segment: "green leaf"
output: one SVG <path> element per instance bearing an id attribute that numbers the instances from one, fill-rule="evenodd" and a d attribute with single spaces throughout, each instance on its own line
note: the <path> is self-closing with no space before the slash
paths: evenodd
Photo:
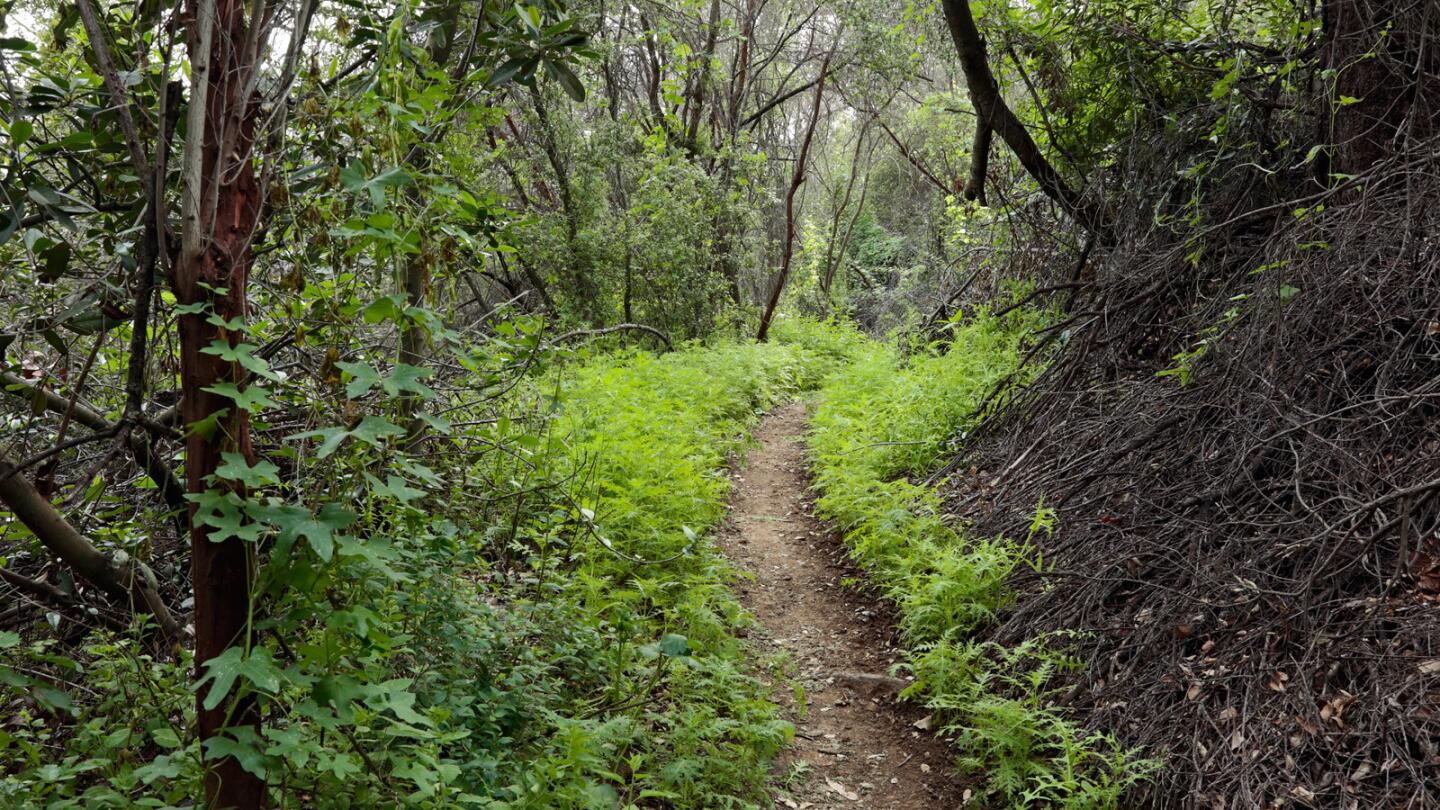
<path id="1" fill-rule="evenodd" d="M 407 779 L 416 787 L 420 795 L 430 797 L 435 795 L 435 784 L 440 781 L 440 775 L 434 770 L 415 759 L 404 760 L 400 766 L 392 769 L 391 776 Z"/>
<path id="2" fill-rule="evenodd" d="M 350 375 L 351 379 L 346 388 L 346 396 L 351 399 L 355 399 L 363 395 L 376 385 L 381 383 L 382 378 L 378 372 L 366 363 L 337 362 L 335 366 Z"/>
<path id="3" fill-rule="evenodd" d="M 238 407 L 251 413 L 258 413 L 269 407 L 273 407 L 278 404 L 270 399 L 266 389 L 256 384 L 249 384 L 243 390 L 233 383 L 224 382 L 202 389 L 206 391 L 230 398 Z"/>
<path id="4" fill-rule="evenodd" d="M 221 542 L 233 538 L 248 542 L 258 541 L 265 533 L 265 526 L 261 523 L 248 520 L 241 499 L 233 493 L 210 490 L 202 493 L 187 494 L 186 498 L 197 504 L 195 522 L 213 529 L 208 536 L 210 542 Z"/>
<path id="5" fill-rule="evenodd" d="M 394 549 L 384 540 L 372 537 L 364 540 L 348 535 L 336 535 L 334 539 L 337 553 L 343 557 L 363 561 L 395 582 L 401 583 L 410 582 L 411 578 L 390 566 L 388 562 L 398 556 Z"/>
<path id="6" fill-rule="evenodd" d="M 233 757 L 248 772 L 263 779 L 267 777 L 267 760 L 263 753 L 263 742 L 251 727 L 233 727 L 225 729 L 224 734 L 208 738 L 204 744 L 205 759 L 212 761 Z"/>
<path id="7" fill-rule="evenodd" d="M 486 83 L 491 88 L 498 87 L 512 80 L 528 65 L 533 65 L 533 59 L 525 57 L 516 57 L 504 63 L 492 73 Z"/>
<path id="8" fill-rule="evenodd" d="M 62 355 L 68 355 L 69 351 L 69 347 L 54 329 L 45 329 L 40 332 L 42 338 Z"/>
<path id="9" fill-rule="evenodd" d="M 175 305 L 174 310 L 177 314 L 186 315 L 195 315 L 206 314 L 212 310 L 212 304 L 207 301 L 198 301 L 187 304 L 179 304 Z"/>
<path id="10" fill-rule="evenodd" d="M 668 657 L 676 658 L 691 655 L 688 640 L 685 636 L 677 634 L 667 634 L 659 642 L 659 651 Z"/>
<path id="11" fill-rule="evenodd" d="M 208 346 L 201 348 L 200 352 L 220 357 L 223 361 L 236 363 L 253 374 L 276 381 L 281 379 L 271 371 L 268 363 L 264 359 L 254 355 L 254 351 L 259 348 L 252 344 L 240 343 L 233 346 L 223 339 L 216 339 Z"/>
<path id="12" fill-rule="evenodd" d="M 291 543 L 303 538 L 323 561 L 329 562 L 333 555 L 333 535 L 358 521 L 358 515 L 337 503 L 324 504 L 317 516 L 304 507 L 288 505 L 273 508 L 267 512 L 266 520 L 279 528 L 279 542 Z"/>
<path id="13" fill-rule="evenodd" d="M 419 413 L 416 417 L 426 424 L 434 431 L 443 435 L 449 435 L 453 433 L 454 429 L 451 421 L 443 417 L 426 413 Z"/>
<path id="14" fill-rule="evenodd" d="M 71 254 L 71 248 L 68 242 L 62 241 L 51 246 L 41 254 L 44 261 L 44 266 L 40 273 L 41 279 L 47 282 L 54 282 L 64 276 L 69 266 Z"/>
<path id="15" fill-rule="evenodd" d="M 386 320 L 397 321 L 403 317 L 403 301 L 397 294 L 380 298 L 368 305 L 362 312 L 362 317 L 366 324 L 375 324 Z"/>
<path id="16" fill-rule="evenodd" d="M 21 641 L 20 635 L 12 631 L 0 631 L 0 649 L 7 649 L 15 647 L 19 645 Z"/>
<path id="17" fill-rule="evenodd" d="M 433 369 L 402 364 L 396 364 L 389 375 L 382 382 L 383 390 L 392 395 L 399 395 L 403 393 L 415 393 L 426 399 L 434 398 L 437 394 L 418 380 L 434 375 Z"/>
<path id="18" fill-rule="evenodd" d="M 339 177 L 344 188 L 350 191 L 358 193 L 365 188 L 368 169 L 358 160 L 353 160 L 340 170 Z"/>
<path id="19" fill-rule="evenodd" d="M 249 465 L 243 454 L 228 452 L 223 452 L 222 457 L 223 463 L 214 471 L 217 478 L 241 482 L 248 487 L 259 487 L 279 483 L 279 468 L 271 462 L 262 459 L 253 466 Z"/>
<path id="20" fill-rule="evenodd" d="M 249 328 L 244 318 L 240 316 L 233 317 L 226 319 L 217 314 L 212 313 L 207 316 L 206 322 L 229 332 L 247 332 Z"/>
<path id="21" fill-rule="evenodd" d="M 161 755 L 149 763 L 136 769 L 132 774 L 142 783 L 148 785 L 163 780 L 167 782 L 179 776 L 182 772 L 183 755 Z"/>
<path id="22" fill-rule="evenodd" d="M 414 177 L 401 167 L 393 167 L 371 178 L 366 178 L 367 170 L 364 164 L 357 160 L 352 160 L 340 173 L 341 182 L 347 190 L 356 193 L 367 193 L 374 208 L 382 208 L 385 202 L 384 194 L 386 189 L 403 187 L 414 182 Z"/>
<path id="23" fill-rule="evenodd" d="M 286 437 L 287 442 L 309 438 L 323 438 L 324 440 L 317 450 L 317 457 L 323 459 L 332 454 L 351 433 L 342 427 L 331 427 L 294 434 Z"/>
<path id="24" fill-rule="evenodd" d="M 586 91 L 580 80 L 564 62 L 553 60 L 546 60 L 545 65 L 550 75 L 558 81 L 568 96 L 577 102 L 583 102 L 586 97 Z"/>
<path id="25" fill-rule="evenodd" d="M 419 726 L 433 726 L 432 720 L 414 710 L 417 695 L 409 689 L 413 681 L 405 678 L 387 680 L 377 686 L 375 694 L 365 702 L 378 711 L 389 710 L 399 720 Z"/>
<path id="26" fill-rule="evenodd" d="M 7 242 L 18 229 L 23 217 L 23 202 L 17 201 L 16 207 L 0 212 L 0 217 L 4 217 L 0 222 L 0 244 Z"/>
<path id="27" fill-rule="evenodd" d="M 357 439 L 378 447 L 383 445 L 383 438 L 390 436 L 400 436 L 406 433 L 405 429 L 382 417 L 370 415 L 363 418 L 359 425 L 350 431 L 350 435 Z"/>
<path id="28" fill-rule="evenodd" d="M 181 741 L 176 732 L 171 728 L 167 726 L 162 726 L 152 730 L 151 735 L 155 742 L 162 747 L 168 749 L 174 749 L 180 747 Z"/>
<path id="29" fill-rule="evenodd" d="M 412 501 L 424 496 L 426 492 L 408 486 L 405 480 L 393 475 L 389 475 L 384 483 L 369 473 L 365 473 L 365 477 L 370 484 L 373 492 L 379 495 L 393 498 L 407 505 Z"/>
<path id="30" fill-rule="evenodd" d="M 324 750 L 317 759 L 319 770 L 331 772 L 337 779 L 342 780 L 353 774 L 361 772 L 362 768 L 361 762 L 356 756 L 345 753 L 332 753 Z"/>
<path id="31" fill-rule="evenodd" d="M 0 684 L 19 689 L 24 688 L 28 688 L 33 682 L 30 678 L 14 670 L 7 666 L 0 664 Z"/>
<path id="32" fill-rule="evenodd" d="M 37 701 L 50 710 L 56 712 L 63 711 L 70 712 L 74 706 L 74 701 L 68 693 L 46 685 L 37 684 L 32 692 Z"/>
<path id="33" fill-rule="evenodd" d="M 237 680 L 242 678 L 258 691 L 270 694 L 278 693 L 281 683 L 281 673 L 268 648 L 260 647 L 247 656 L 241 647 L 230 647 L 219 656 L 204 663 L 205 673 L 195 684 L 196 691 L 207 683 L 211 684 L 202 705 L 207 711 L 216 708 L 231 691 Z"/>
<path id="34" fill-rule="evenodd" d="M 394 463 L 408 474 L 433 487 L 439 488 L 443 486 L 443 480 L 433 469 L 423 464 L 402 456 L 396 459 Z"/>
<path id="35" fill-rule="evenodd" d="M 209 442 L 219 430 L 221 420 L 228 416 L 230 409 L 222 408 L 195 422 L 191 423 L 187 426 L 187 435 L 197 435 Z"/>
<path id="36" fill-rule="evenodd" d="M 370 181 L 372 184 L 387 188 L 396 188 L 405 186 L 414 182 L 414 177 L 401 167 L 394 167 L 378 175 Z"/>

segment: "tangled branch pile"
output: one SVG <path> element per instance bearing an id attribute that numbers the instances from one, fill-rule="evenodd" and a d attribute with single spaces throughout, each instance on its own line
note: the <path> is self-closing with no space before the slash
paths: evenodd
<path id="1" fill-rule="evenodd" d="M 1304 173 L 1304 150 L 1279 125 L 1257 115 L 1248 151 L 1217 155 L 1203 182 L 1176 169 L 1195 146 L 1174 134 L 1133 143 L 1124 165 L 1130 192 L 1111 247 L 1098 247 L 1073 280 L 1058 261 L 1049 283 L 1075 280 L 1084 287 L 1041 339 L 1054 360 L 1031 386 L 1009 393 L 952 464 L 947 507 L 975 524 L 976 533 L 1021 535 L 1039 503 L 1058 512 L 1059 529 L 1040 544 L 1045 566 L 1019 576 L 1017 604 L 991 638 L 1013 645 L 1040 634 L 1080 629 L 1074 649 L 1089 665 L 1064 683 L 1060 700 L 1083 721 L 1166 758 L 1169 765 L 1139 801 L 1153 807 L 1432 807 L 1440 738 L 1435 686 L 1440 674 L 1440 234 L 1440 149 L 1425 95 L 1435 82 L 1423 72 L 1404 94 L 1379 93 L 1410 104 L 1410 120 L 1388 129 L 1370 118 L 1365 133 L 1336 148 L 1335 181 L 1319 185 Z M 1359 157 L 1367 167 L 1344 175 L 1340 166 Z M 1435 42 L 1423 22 L 1413 42 Z"/>

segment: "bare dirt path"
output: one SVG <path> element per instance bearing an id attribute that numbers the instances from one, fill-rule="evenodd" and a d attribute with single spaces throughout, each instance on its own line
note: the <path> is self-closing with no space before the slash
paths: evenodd
<path id="1" fill-rule="evenodd" d="M 795 744 L 781 759 L 776 772 L 776 805 L 785 808 L 904 810 L 961 807 L 961 788 L 950 775 L 950 758 L 944 743 L 915 727 L 926 725 L 923 711 L 895 700 L 903 682 L 886 674 L 898 657 L 888 611 L 873 597 L 842 584 L 856 575 L 834 534 L 810 515 L 802 440 L 805 421 L 804 405 L 795 403 L 770 413 L 755 434 L 759 444 L 736 470 L 731 513 L 719 542 L 727 555 L 755 578 L 738 586 L 743 600 L 764 628 L 755 644 L 785 661 L 785 676 L 804 687 L 789 706 L 797 731 Z"/>

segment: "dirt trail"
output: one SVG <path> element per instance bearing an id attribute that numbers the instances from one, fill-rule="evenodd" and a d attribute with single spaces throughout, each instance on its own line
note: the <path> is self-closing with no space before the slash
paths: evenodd
<path id="1" fill-rule="evenodd" d="M 775 775 L 778 808 L 905 810 L 961 806 L 961 788 L 950 775 L 951 758 L 942 742 L 915 727 L 925 724 L 923 711 L 895 700 L 902 682 L 886 675 L 898 656 L 889 614 L 876 599 L 841 585 L 843 580 L 857 576 L 834 535 L 810 515 L 803 448 L 804 405 L 794 403 L 770 414 L 755 434 L 760 444 L 736 471 L 731 515 L 719 540 L 727 556 L 755 577 L 737 588 L 763 627 L 757 645 L 786 659 L 785 675 L 804 685 L 803 706 L 798 699 L 789 707 L 797 730 L 795 746 L 782 757 Z"/>

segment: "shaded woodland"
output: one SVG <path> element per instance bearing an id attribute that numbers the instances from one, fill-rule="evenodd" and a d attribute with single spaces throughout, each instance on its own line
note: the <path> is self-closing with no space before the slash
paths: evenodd
<path id="1" fill-rule="evenodd" d="M 0 804 L 21 807 L 768 807 L 787 794 L 770 765 L 793 737 L 772 671 L 745 642 L 751 623 L 731 590 L 737 574 L 710 537 L 726 511 L 726 470 L 761 412 L 802 395 L 814 402 L 809 444 L 818 504 L 897 621 L 906 698 L 928 707 L 956 754 L 956 777 L 976 807 L 1428 807 L 1438 802 L 1435 683 L 1440 667 L 1440 4 L 1433 0 L 943 0 L 936 4 L 727 0 L 628 3 L 323 0 L 16 0 L 0 12 Z"/>

